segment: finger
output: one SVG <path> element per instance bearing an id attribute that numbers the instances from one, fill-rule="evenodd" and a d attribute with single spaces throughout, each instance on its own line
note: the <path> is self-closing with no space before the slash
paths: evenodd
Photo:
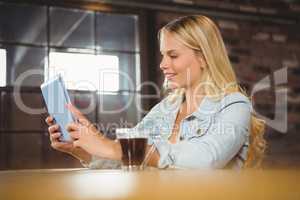
<path id="1" fill-rule="evenodd" d="M 51 143 L 51 146 L 55 149 L 66 148 L 70 148 L 72 145 L 72 143 L 69 143 L 56 141 L 56 142 Z"/>
<path id="2" fill-rule="evenodd" d="M 50 135 L 50 141 L 53 142 L 58 141 L 59 137 L 60 139 L 61 133 L 60 132 L 56 132 Z"/>
<path id="3" fill-rule="evenodd" d="M 55 149 L 60 148 L 63 144 L 61 142 L 57 141 L 53 142 L 52 141 L 51 146 Z"/>
<path id="4" fill-rule="evenodd" d="M 68 132 L 71 131 L 76 131 L 80 129 L 79 125 L 80 126 L 78 123 L 69 123 L 66 127 L 66 128 Z"/>
<path id="5" fill-rule="evenodd" d="M 81 147 L 81 145 L 80 140 L 77 140 L 73 142 L 73 146 L 76 147 Z"/>
<path id="6" fill-rule="evenodd" d="M 87 120 L 86 118 L 76 107 L 69 103 L 70 104 L 66 104 L 66 106 L 71 112 L 78 120 Z"/>
<path id="7" fill-rule="evenodd" d="M 72 139 L 74 140 L 78 140 L 80 137 L 80 132 L 76 131 L 70 131 L 69 133 Z"/>
<path id="8" fill-rule="evenodd" d="M 91 124 L 88 119 L 84 118 L 85 119 L 81 118 L 77 120 L 79 121 L 78 122 L 82 125 L 86 126 L 90 126 Z"/>
<path id="9" fill-rule="evenodd" d="M 48 130 L 50 134 L 51 134 L 58 131 L 59 129 L 59 125 L 55 124 L 56 125 L 49 126 Z"/>
<path id="10" fill-rule="evenodd" d="M 54 124 L 54 118 L 52 116 L 48 116 L 45 120 L 46 123 L 50 126 Z"/>

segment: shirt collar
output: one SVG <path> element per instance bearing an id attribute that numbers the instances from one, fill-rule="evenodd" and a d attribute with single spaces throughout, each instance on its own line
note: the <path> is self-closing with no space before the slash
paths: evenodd
<path id="1" fill-rule="evenodd" d="M 195 117 L 199 119 L 204 119 L 214 114 L 218 111 L 218 103 L 210 99 L 209 97 L 205 96 L 198 107 L 198 109 L 188 116 L 187 115 L 186 119 L 194 116 Z M 181 98 L 176 99 L 176 101 L 168 106 L 169 112 L 175 113 L 174 114 L 176 118 L 176 114 L 177 114 L 182 102 L 184 97 L 179 97 Z"/>
<path id="2" fill-rule="evenodd" d="M 193 116 L 194 116 L 199 119 L 204 119 L 213 115 L 218 111 L 218 103 L 209 98 L 210 97 L 205 96 L 198 107 L 198 109 L 190 115 Z"/>

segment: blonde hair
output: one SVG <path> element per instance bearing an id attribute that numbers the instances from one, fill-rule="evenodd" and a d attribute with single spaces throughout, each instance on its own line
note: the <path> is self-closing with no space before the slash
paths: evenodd
<path id="1" fill-rule="evenodd" d="M 182 43 L 196 52 L 201 52 L 205 59 L 207 65 L 203 75 L 203 80 L 206 83 L 203 87 L 205 94 L 213 99 L 217 100 L 221 99 L 224 95 L 234 92 L 240 92 L 247 96 L 246 92 L 239 85 L 234 71 L 229 59 L 223 40 L 218 28 L 212 20 L 207 17 L 200 15 L 192 15 L 179 18 L 165 25 L 159 32 L 159 38 L 161 38 L 161 34 L 166 31 L 169 33 L 174 35 Z M 259 167 L 261 163 L 264 153 L 266 147 L 266 143 L 263 137 L 265 130 L 265 124 L 263 120 L 258 119 L 252 112 L 250 122 L 250 142 L 247 159 L 244 165 L 245 168 L 252 167 Z M 184 94 L 184 89 L 176 89 L 169 95 L 171 100 Z"/>

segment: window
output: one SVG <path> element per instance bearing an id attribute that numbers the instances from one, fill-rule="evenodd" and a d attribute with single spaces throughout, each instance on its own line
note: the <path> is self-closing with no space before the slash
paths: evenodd
<path id="1" fill-rule="evenodd" d="M 6 86 L 6 66 L 7 68 L 6 63 L 6 50 L 2 49 L 0 49 L 0 87 L 2 87 Z"/>
<path id="2" fill-rule="evenodd" d="M 119 57 L 112 55 L 99 55 L 76 53 L 54 52 L 50 52 L 49 57 L 50 62 L 48 70 L 46 66 L 45 73 L 46 71 L 45 77 L 52 77 L 58 74 L 62 74 L 65 82 L 68 89 L 81 90 L 95 91 L 106 92 L 117 92 L 119 89 Z"/>
<path id="3" fill-rule="evenodd" d="M 139 24 L 139 14 L 129 13 L 131 9 L 114 8 L 110 9 L 104 8 L 99 4 L 92 8 L 88 5 L 63 2 L 44 3 L 47 1 L 41 1 L 34 3 L 30 1 L 14 2 L 0 0 L 0 85 L 1 89 L 0 110 L 0 128 L 5 136 L 3 143 L 0 132 L 0 143 L 6 144 L 0 147 L 0 169 L 19 168 L 61 167 L 76 167 L 76 162 L 59 162 L 59 158 L 52 155 L 48 148 L 43 146 L 45 127 L 44 118 L 46 114 L 32 114 L 20 107 L 22 102 L 28 108 L 39 110 L 45 106 L 39 86 L 46 80 L 52 76 L 59 73 L 63 75 L 67 88 L 77 90 L 68 92 L 72 103 L 93 123 L 97 123 L 97 127 L 101 128 L 108 137 L 114 137 L 110 134 L 117 127 L 132 127 L 141 119 L 141 93 L 139 89 L 141 72 L 140 67 L 140 61 Z M 14 86 L 20 86 L 20 93 L 12 90 Z M 20 94 L 20 99 L 16 99 L 16 94 Z M 37 143 L 34 148 L 30 148 L 33 143 Z M 23 146 L 29 147 L 24 152 Z"/>

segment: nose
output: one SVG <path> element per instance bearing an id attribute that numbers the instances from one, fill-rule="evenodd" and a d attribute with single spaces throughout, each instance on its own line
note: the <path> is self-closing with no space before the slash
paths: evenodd
<path id="1" fill-rule="evenodd" d="M 166 58 L 163 56 L 160 63 L 160 69 L 163 70 L 167 69 L 169 65 Z"/>

